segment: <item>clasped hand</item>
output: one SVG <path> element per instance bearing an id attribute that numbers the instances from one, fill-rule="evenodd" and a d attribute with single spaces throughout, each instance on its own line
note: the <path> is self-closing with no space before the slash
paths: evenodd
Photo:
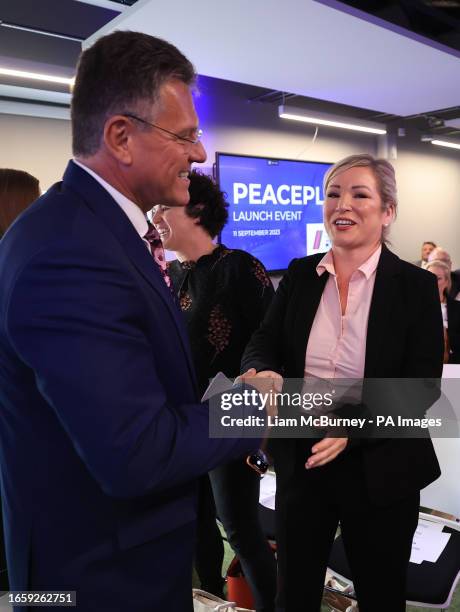
<path id="1" fill-rule="evenodd" d="M 305 464 L 306 469 L 310 469 L 322 466 L 332 461 L 346 448 L 348 441 L 348 437 L 326 437 L 312 447 L 312 454 L 307 460 Z M 281 392 L 283 385 L 283 377 L 276 372 L 269 370 L 258 372 L 252 367 L 239 377 L 239 380 L 251 385 L 256 388 L 259 393 L 269 393 L 271 389 L 277 392 Z M 269 414 L 277 414 L 276 403 L 270 402 L 267 407 Z"/>
<path id="2" fill-rule="evenodd" d="M 256 388 L 259 393 L 263 396 L 270 394 L 269 401 L 265 404 L 267 415 L 273 417 L 277 415 L 277 411 L 276 400 L 273 395 L 273 392 L 278 393 L 282 392 L 283 382 L 283 377 L 279 374 L 273 371 L 266 370 L 257 373 L 255 369 L 253 367 L 236 379 L 242 381 Z"/>

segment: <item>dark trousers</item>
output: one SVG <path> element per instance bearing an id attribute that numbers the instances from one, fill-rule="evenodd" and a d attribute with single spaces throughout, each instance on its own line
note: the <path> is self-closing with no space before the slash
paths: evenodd
<path id="1" fill-rule="evenodd" d="M 384 507 L 374 505 L 368 497 L 363 473 L 360 451 L 357 449 L 344 453 L 326 466 L 305 470 L 304 463 L 310 453 L 296 451 L 296 468 L 287 481 L 280 474 L 277 495 L 277 529 L 279 581 L 278 608 L 287 612 L 320 612 L 326 566 L 339 522 L 358 600 L 360 612 L 386 612 L 389 600 L 381 595 L 381 585 L 387 585 L 392 612 L 405 612 L 407 569 L 411 551 L 412 538 L 418 522 L 419 492 L 409 493 L 405 498 Z"/>
<path id="2" fill-rule="evenodd" d="M 212 488 L 208 476 L 201 479 L 198 515 L 197 540 L 195 556 L 195 566 L 203 589 L 222 597 L 223 580 L 221 575 L 223 555 L 223 546 L 221 536 L 216 524 L 216 505 L 218 515 L 223 524 L 229 543 L 238 556 L 255 601 L 257 612 L 273 612 L 276 590 L 276 564 L 274 556 L 260 527 L 258 512 L 259 486 L 260 478 L 246 465 L 243 458 L 216 469 L 210 473 Z"/>
<path id="3" fill-rule="evenodd" d="M 195 567 L 201 583 L 201 588 L 221 597 L 223 588 L 222 567 L 224 553 L 221 535 L 216 523 L 216 504 L 218 515 L 223 524 L 229 543 L 238 556 L 255 601 L 257 612 L 273 612 L 276 590 L 276 564 L 274 556 L 260 527 L 258 512 L 259 486 L 260 480 L 257 474 L 246 465 L 244 459 L 239 459 L 215 470 L 201 479 L 200 483 L 197 530 L 197 541 L 195 553 Z"/>
<path id="4" fill-rule="evenodd" d="M 224 548 L 221 534 L 216 522 L 216 509 L 210 481 L 208 474 L 200 478 L 199 488 L 198 505 L 197 528 L 197 538 L 195 550 L 195 568 L 199 577 L 200 583 L 202 589 L 223 598 L 223 589 L 224 581 L 222 575 L 222 567 L 224 555 Z"/>
<path id="5" fill-rule="evenodd" d="M 244 573 L 254 598 L 257 612 L 273 612 L 276 589 L 276 561 L 260 526 L 258 506 L 259 501 L 260 479 L 258 475 L 247 466 L 244 459 L 238 459 L 215 469 L 210 473 L 210 477 L 218 516 L 222 522 L 229 542 L 232 548 L 238 556 Z"/>

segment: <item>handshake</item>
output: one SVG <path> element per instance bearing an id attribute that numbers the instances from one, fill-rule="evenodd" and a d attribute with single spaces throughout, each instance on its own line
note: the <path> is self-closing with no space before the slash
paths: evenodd
<path id="1" fill-rule="evenodd" d="M 267 415 L 277 415 L 277 407 L 271 392 L 281 393 L 283 385 L 283 378 L 280 374 L 269 370 L 257 372 L 254 368 L 251 368 L 236 379 L 236 382 L 244 382 L 256 388 L 261 395 L 269 394 L 270 398 L 266 405 Z M 305 468 L 308 469 L 320 467 L 334 460 L 338 455 L 344 451 L 348 443 L 348 437 L 334 437 L 326 435 L 322 440 L 313 445 L 310 456 L 306 457 Z M 247 458 L 247 464 L 262 476 L 268 468 L 269 461 L 265 454 L 268 439 L 266 435 L 261 444 L 261 449 Z"/>
<path id="2" fill-rule="evenodd" d="M 244 382 L 253 386 L 261 393 L 268 393 L 272 388 L 277 392 L 281 392 L 283 384 L 283 377 L 276 372 L 268 370 L 257 372 L 255 368 L 251 368 L 244 373 L 240 375 L 234 382 Z"/>

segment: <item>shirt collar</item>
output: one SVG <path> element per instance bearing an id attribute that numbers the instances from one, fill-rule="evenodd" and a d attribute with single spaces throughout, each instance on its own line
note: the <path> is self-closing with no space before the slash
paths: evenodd
<path id="1" fill-rule="evenodd" d="M 76 159 L 73 159 L 73 162 L 93 177 L 111 196 L 117 203 L 126 215 L 142 239 L 148 231 L 148 226 L 147 221 L 143 212 L 135 203 L 120 192 L 107 182 L 95 172 Z"/>
<path id="2" fill-rule="evenodd" d="M 366 278 L 368 280 L 376 270 L 383 246 L 380 245 L 365 262 L 358 267 L 358 269 Z M 319 277 L 326 271 L 330 274 L 336 276 L 332 252 L 332 250 L 329 250 L 317 265 L 316 270 Z"/>

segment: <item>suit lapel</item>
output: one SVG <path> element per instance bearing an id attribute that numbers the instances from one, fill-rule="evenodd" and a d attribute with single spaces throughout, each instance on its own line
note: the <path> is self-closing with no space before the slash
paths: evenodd
<path id="1" fill-rule="evenodd" d="M 397 298 L 397 287 L 396 278 L 399 273 L 399 258 L 391 252 L 383 244 L 381 255 L 378 263 L 374 287 L 369 314 L 366 344 L 365 369 L 365 378 L 377 377 L 377 372 L 382 371 L 382 358 L 389 327 L 391 323 L 390 318 L 392 306 Z"/>
<path id="2" fill-rule="evenodd" d="M 299 283 L 299 294 L 294 298 L 298 307 L 296 312 L 295 323 L 296 336 L 295 347 L 295 356 L 294 365 L 296 373 L 296 377 L 303 378 L 305 367 L 305 356 L 309 337 L 315 316 L 329 275 L 326 271 L 319 277 L 316 271 L 316 266 L 324 255 L 323 253 L 320 257 L 310 262 L 311 266 L 305 274 L 305 278 Z"/>
<path id="3" fill-rule="evenodd" d="M 63 180 L 65 186 L 78 194 L 115 237 L 132 263 L 152 288 L 161 298 L 179 332 L 180 339 L 187 357 L 190 373 L 195 383 L 195 377 L 188 339 L 188 333 L 182 316 L 152 256 L 126 215 L 105 189 L 89 174 L 72 162 L 69 162 Z"/>

